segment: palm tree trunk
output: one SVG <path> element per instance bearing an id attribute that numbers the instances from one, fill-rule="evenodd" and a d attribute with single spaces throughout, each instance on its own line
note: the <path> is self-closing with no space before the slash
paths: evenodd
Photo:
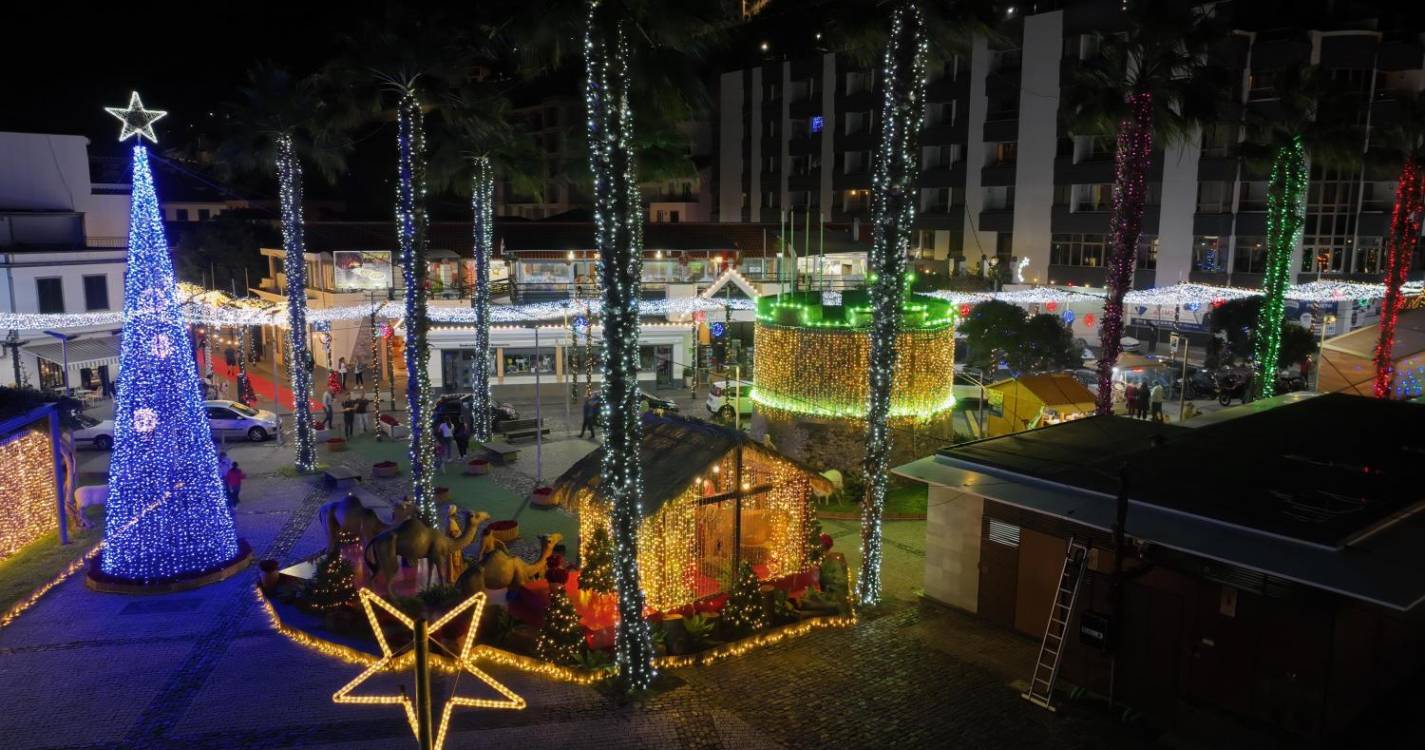
<path id="1" fill-rule="evenodd" d="M 306 268 L 305 263 L 302 168 L 294 150 L 292 136 L 284 135 L 278 139 L 277 165 L 282 229 L 284 245 L 284 268 L 289 319 L 288 334 L 288 368 L 293 392 L 296 454 L 295 465 L 298 472 L 311 472 L 316 466 L 315 433 L 309 407 L 312 394 L 312 376 L 306 316 Z"/>
<path id="2" fill-rule="evenodd" d="M 866 479 L 866 496 L 862 505 L 861 545 L 863 558 L 857 581 L 857 599 L 866 606 L 878 602 L 881 594 L 882 518 L 888 487 L 888 472 L 892 440 L 889 424 L 893 380 L 898 358 L 897 345 L 905 290 L 905 275 L 918 194 L 919 140 L 925 105 L 926 47 L 924 16 L 914 0 L 898 3 L 892 11 L 890 34 L 883 60 L 882 77 L 885 86 L 880 137 L 874 172 L 873 238 L 870 265 L 875 278 L 870 290 L 873 318 L 870 336 L 869 400 L 867 419 L 867 442 L 863 468 Z"/>
<path id="3" fill-rule="evenodd" d="M 1390 398 L 1394 374 L 1393 359 L 1394 336 L 1402 301 L 1401 289 L 1409 272 L 1417 240 L 1420 234 L 1422 213 L 1425 209 L 1425 174 L 1421 174 L 1423 165 L 1418 157 L 1412 155 L 1407 157 L 1400 174 L 1387 247 L 1387 264 L 1384 282 L 1386 289 L 1381 311 L 1380 334 L 1374 357 L 1375 367 L 1374 395 L 1378 398 Z"/>
<path id="4" fill-rule="evenodd" d="M 430 420 L 430 400 L 428 366 L 427 268 L 426 243 L 427 216 L 425 209 L 425 139 L 422 108 L 414 93 L 407 91 L 400 99 L 397 114 L 399 163 L 396 215 L 405 289 L 405 311 L 406 343 L 404 354 L 408 378 L 407 387 L 412 493 L 417 515 L 429 525 L 436 528 L 441 519 L 435 505 L 432 473 L 434 466 L 434 442 Z"/>
<path id="5" fill-rule="evenodd" d="M 1151 159 L 1153 119 L 1152 93 L 1145 91 L 1135 91 L 1128 96 L 1129 113 L 1119 122 L 1117 133 L 1111 224 L 1112 244 L 1106 277 L 1107 297 L 1100 327 L 1100 354 L 1097 366 L 1098 391 L 1096 398 L 1096 414 L 1112 415 L 1113 393 L 1113 372 L 1120 354 L 1124 323 L 1123 319 L 1124 297 L 1132 286 L 1147 194 L 1146 181 Z"/>
<path id="6" fill-rule="evenodd" d="M 474 436 L 479 441 L 490 441 L 493 432 L 489 375 L 491 297 L 490 264 L 494 238 L 494 172 L 489 158 L 481 156 L 475 159 L 472 189 L 472 206 L 474 218 L 474 256 L 476 268 L 476 284 L 472 302 L 476 312 L 476 339 L 477 361 L 473 378 L 472 418 Z"/>
<path id="7" fill-rule="evenodd" d="M 1284 296 L 1289 279 L 1289 271 L 1298 235 L 1304 223 L 1304 203 L 1307 178 L 1304 147 L 1300 136 L 1295 136 L 1290 144 L 1279 147 L 1273 156 L 1268 186 L 1267 242 L 1268 246 L 1262 305 L 1254 332 L 1255 398 L 1266 398 L 1274 395 L 1284 313 Z"/>
<path id="8" fill-rule="evenodd" d="M 589 156 L 593 184 L 596 242 L 601 258 L 599 273 L 603 289 L 603 327 L 605 339 L 602 392 L 606 425 L 601 487 L 610 503 L 615 582 L 618 592 L 619 620 L 616 631 L 616 661 L 625 690 L 646 689 L 655 675 L 651 634 L 644 616 L 644 602 L 637 557 L 637 543 L 642 485 L 640 457 L 641 437 L 637 379 L 643 220 L 635 166 L 626 20 L 621 11 L 599 0 L 589 0 L 585 42 L 586 100 Z"/>

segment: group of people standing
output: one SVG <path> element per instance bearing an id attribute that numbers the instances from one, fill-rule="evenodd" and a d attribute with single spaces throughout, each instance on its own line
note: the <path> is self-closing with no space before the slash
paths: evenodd
<path id="1" fill-rule="evenodd" d="M 369 415 L 372 409 L 372 399 L 367 398 L 365 393 L 356 393 L 348 392 L 345 399 L 337 403 L 336 395 L 331 389 L 323 394 L 323 409 L 327 428 L 331 429 L 333 425 L 335 406 L 340 404 L 343 421 L 345 437 L 351 438 L 357 428 L 364 433 L 370 431 Z"/>
<path id="2" fill-rule="evenodd" d="M 1155 382 L 1151 386 L 1147 383 L 1137 384 L 1127 383 L 1125 390 L 1125 404 L 1129 416 L 1140 419 L 1151 419 L 1156 422 L 1161 422 L 1165 421 L 1163 408 L 1166 392 L 1161 382 Z"/>
<path id="3" fill-rule="evenodd" d="M 336 370 L 342 390 L 346 390 L 349 387 L 348 380 L 349 375 L 354 377 L 354 385 L 357 387 L 364 387 L 364 366 L 361 360 L 354 357 L 349 365 L 345 357 L 340 357 L 338 363 Z"/>

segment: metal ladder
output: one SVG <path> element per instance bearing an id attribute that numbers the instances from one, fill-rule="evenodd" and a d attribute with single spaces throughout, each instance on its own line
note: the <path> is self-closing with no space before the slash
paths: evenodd
<path id="1" fill-rule="evenodd" d="M 1051 711 L 1056 710 L 1052 704 L 1053 689 L 1060 666 L 1062 654 L 1066 644 L 1067 628 L 1075 606 L 1087 561 L 1088 550 L 1087 545 L 1076 537 L 1070 537 L 1063 566 L 1033 675 L 1027 691 L 1021 694 L 1022 698 Z"/>

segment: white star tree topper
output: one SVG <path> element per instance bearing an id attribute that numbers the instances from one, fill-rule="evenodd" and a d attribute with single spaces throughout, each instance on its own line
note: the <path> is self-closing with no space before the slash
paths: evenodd
<path id="1" fill-rule="evenodd" d="M 168 114 L 167 111 L 149 110 L 144 108 L 138 92 L 133 91 L 127 108 L 109 107 L 104 108 L 107 112 L 121 121 L 122 125 L 119 141 L 121 142 L 137 135 L 141 140 L 145 138 L 156 144 L 157 140 L 156 135 L 153 129 L 153 124 Z"/>

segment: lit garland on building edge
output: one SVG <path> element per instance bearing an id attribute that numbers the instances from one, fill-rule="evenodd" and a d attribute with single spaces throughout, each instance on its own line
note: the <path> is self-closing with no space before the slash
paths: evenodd
<path id="1" fill-rule="evenodd" d="M 1393 354 L 1395 331 L 1402 304 L 1401 289 L 1409 272 L 1415 248 L 1421 229 L 1422 211 L 1425 211 L 1425 175 L 1421 174 L 1422 166 L 1419 156 L 1411 155 L 1405 161 L 1400 175 L 1387 245 L 1387 263 L 1384 282 L 1386 293 L 1382 303 L 1379 338 L 1374 357 L 1375 365 L 1374 395 L 1378 398 L 1388 398 L 1391 394 L 1394 371 Z"/>
<path id="2" fill-rule="evenodd" d="M 220 568 L 239 557 L 239 544 L 220 478 L 208 419 L 202 407 L 195 361 L 179 344 L 186 335 L 175 299 L 174 276 L 145 146 L 137 145 L 133 151 L 133 179 L 120 369 L 114 412 L 114 445 L 110 465 L 105 537 L 107 542 L 100 561 L 101 571 L 110 577 L 141 583 L 186 576 Z"/>
<path id="3" fill-rule="evenodd" d="M 1113 375 L 1121 349 L 1124 299 L 1132 285 L 1147 193 L 1146 181 L 1151 159 L 1153 118 L 1153 106 L 1151 92 L 1135 91 L 1127 97 L 1129 111 L 1118 124 L 1112 199 L 1111 227 L 1112 243 L 1106 277 L 1107 296 L 1099 330 L 1101 347 L 1097 367 L 1097 413 L 1104 416 L 1112 413 Z"/>
<path id="4" fill-rule="evenodd" d="M 0 505 L 0 560 L 7 558 L 44 534 L 58 529 L 54 457 L 47 420 L 43 431 L 26 427 L 0 442 L 0 498 L 5 499 Z"/>
<path id="5" fill-rule="evenodd" d="M 397 114 L 399 155 L 396 210 L 396 219 L 405 288 L 404 310 L 406 341 L 404 356 L 407 373 L 407 389 L 412 495 L 419 517 L 434 528 L 441 520 L 434 498 L 434 437 L 430 417 L 431 400 L 428 367 L 429 356 L 427 302 L 426 227 L 425 137 L 423 115 L 419 101 L 412 91 L 406 89 L 398 103 Z"/>
<path id="6" fill-rule="evenodd" d="M 870 337 L 866 450 L 864 464 L 867 494 L 862 504 L 862 563 L 857 582 L 858 602 L 869 605 L 878 602 L 881 596 L 882 518 L 887 492 L 892 437 L 889 428 L 893 383 L 898 361 L 898 340 L 906 291 L 906 267 L 918 199 L 919 141 L 925 106 L 926 60 L 928 52 L 924 18 L 917 2 L 905 0 L 894 7 L 881 71 L 884 88 L 879 146 L 874 163 L 873 186 L 873 242 L 867 268 L 874 276 L 869 289 L 872 314 Z"/>
<path id="7" fill-rule="evenodd" d="M 489 441 L 493 432 L 489 376 L 491 305 L 490 292 L 491 258 L 494 242 L 494 172 L 490 159 L 484 156 L 475 158 L 472 191 L 475 273 L 475 287 L 472 305 L 476 319 L 475 326 L 476 349 L 478 361 L 473 373 L 472 402 L 473 433 L 476 441 Z"/>
<path id="8" fill-rule="evenodd" d="M 1264 298 L 1254 332 L 1255 397 L 1266 398 L 1274 395 L 1283 321 L 1285 310 L 1284 300 L 1289 277 L 1289 268 L 1304 221 L 1304 202 L 1308 177 L 1302 138 L 1298 134 L 1290 144 L 1279 147 L 1273 155 L 1268 185 L 1267 236 L 1268 250 L 1263 284 Z"/>
<path id="9" fill-rule="evenodd" d="M 306 271 L 304 233 L 302 167 L 295 153 L 292 136 L 284 133 L 277 141 L 277 167 L 284 253 L 284 272 L 286 277 L 288 365 L 294 400 L 295 466 L 299 472 L 311 472 L 316 466 L 315 432 L 309 407 L 312 400 L 312 375 L 306 316 Z"/>
<path id="10" fill-rule="evenodd" d="M 651 631 L 643 616 L 644 606 L 637 552 L 642 490 L 640 451 L 639 323 L 642 265 L 642 202 L 636 175 L 628 43 L 623 8 L 597 0 L 589 0 L 584 42 L 586 122 L 590 170 L 593 180 L 595 238 L 600 257 L 598 273 L 602 284 L 605 345 L 603 352 L 602 409 L 606 424 L 602 480 L 612 508 L 610 516 L 614 550 L 614 570 L 620 618 L 616 629 L 616 664 L 626 690 L 647 689 L 656 674 Z"/>

